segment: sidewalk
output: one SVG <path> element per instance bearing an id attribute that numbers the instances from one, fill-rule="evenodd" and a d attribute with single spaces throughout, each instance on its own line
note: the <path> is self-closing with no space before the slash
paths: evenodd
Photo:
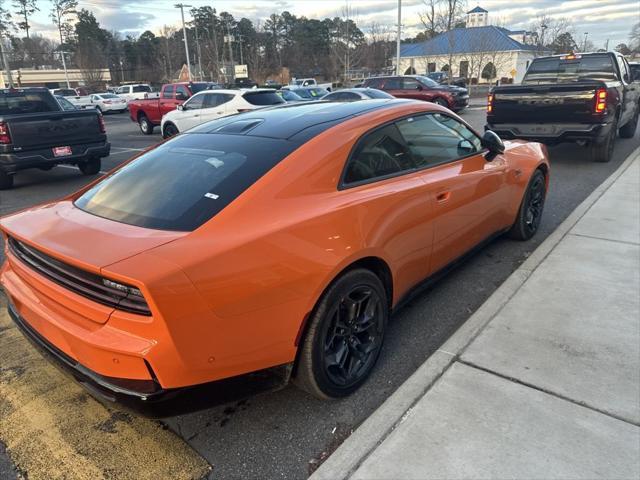
<path id="1" fill-rule="evenodd" d="M 310 479 L 467 478 L 640 478 L 640 148 L 578 208 L 436 353 L 430 357 L 314 474 Z"/>

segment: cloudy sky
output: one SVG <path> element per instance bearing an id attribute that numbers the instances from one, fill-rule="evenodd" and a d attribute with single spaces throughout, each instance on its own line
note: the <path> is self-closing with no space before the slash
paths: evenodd
<path id="1" fill-rule="evenodd" d="M 640 21 L 640 0 L 484 0 L 479 2 L 471 0 L 467 2 L 469 9 L 479 5 L 490 12 L 490 18 L 499 20 L 500 24 L 515 30 L 528 28 L 536 16 L 543 12 L 552 17 L 567 17 L 573 22 L 574 38 L 581 43 L 585 32 L 597 48 L 603 47 L 608 38 L 611 48 L 621 42 L 627 43 L 629 33 L 634 23 Z M 79 7 L 91 10 L 104 28 L 128 34 L 138 34 L 148 29 L 157 33 L 163 25 L 180 25 L 180 11 L 172 6 L 175 2 L 167 0 L 79 0 Z M 219 11 L 229 11 L 235 18 L 247 17 L 255 22 L 262 20 L 272 13 L 287 10 L 296 15 L 317 18 L 340 16 L 346 0 L 190 0 L 189 4 L 195 6 L 211 5 Z M 397 13 L 397 0 L 349 0 L 351 7 L 356 11 L 358 24 L 364 30 L 367 25 L 375 22 L 395 28 Z M 423 0 L 402 0 L 404 36 L 415 36 L 420 30 L 419 13 L 425 9 Z M 50 37 L 55 31 L 47 15 L 46 8 L 41 2 L 42 10 L 35 19 L 34 30 Z"/>

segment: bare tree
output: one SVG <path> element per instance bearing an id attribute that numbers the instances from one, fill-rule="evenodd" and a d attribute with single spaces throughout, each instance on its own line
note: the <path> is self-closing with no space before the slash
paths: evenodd
<path id="1" fill-rule="evenodd" d="M 13 6 L 17 9 L 17 14 L 22 20 L 17 23 L 17 27 L 21 30 L 25 31 L 26 38 L 29 38 L 29 31 L 31 27 L 29 22 L 29 18 L 37 11 L 40 9 L 37 7 L 36 0 L 14 0 Z"/>
<path id="2" fill-rule="evenodd" d="M 77 0 L 52 0 L 52 8 L 50 14 L 50 16 L 57 28 L 59 33 L 60 41 L 61 45 L 65 43 L 65 39 L 69 38 L 73 29 L 71 22 L 71 17 L 77 13 L 75 8 L 79 5 Z"/>

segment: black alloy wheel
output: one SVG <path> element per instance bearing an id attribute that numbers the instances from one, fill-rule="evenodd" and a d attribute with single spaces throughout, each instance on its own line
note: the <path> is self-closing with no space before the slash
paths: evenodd
<path id="1" fill-rule="evenodd" d="M 344 397 L 356 390 L 367 379 L 373 368 L 381 351 L 389 313 L 387 293 L 379 277 L 370 270 L 358 268 L 348 271 L 335 280 L 322 296 L 308 321 L 309 325 L 303 341 L 300 346 L 299 356 L 294 372 L 294 382 L 301 388 L 318 398 L 327 399 Z"/>
<path id="2" fill-rule="evenodd" d="M 521 204 L 517 218 L 509 233 L 510 237 L 519 240 L 527 240 L 533 237 L 537 231 L 540 225 L 546 196 L 546 179 L 544 173 L 538 169 L 533 174 L 530 181 Z"/>

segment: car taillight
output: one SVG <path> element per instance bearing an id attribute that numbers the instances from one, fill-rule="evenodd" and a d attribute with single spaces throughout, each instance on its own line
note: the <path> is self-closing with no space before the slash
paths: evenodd
<path id="1" fill-rule="evenodd" d="M 604 113 L 606 109 L 607 103 L 607 89 L 597 89 L 595 97 L 595 113 Z"/>
<path id="2" fill-rule="evenodd" d="M 494 95 L 493 93 L 489 93 L 487 100 L 487 113 L 491 113 L 493 110 L 493 105 Z"/>
<path id="3" fill-rule="evenodd" d="M 106 127 L 103 116 L 99 112 L 98 117 L 98 118 L 100 133 L 106 133 Z"/>
<path id="4" fill-rule="evenodd" d="M 7 124 L 4 122 L 0 122 L 0 144 L 11 144 L 12 142 L 10 134 L 8 128 Z"/>

